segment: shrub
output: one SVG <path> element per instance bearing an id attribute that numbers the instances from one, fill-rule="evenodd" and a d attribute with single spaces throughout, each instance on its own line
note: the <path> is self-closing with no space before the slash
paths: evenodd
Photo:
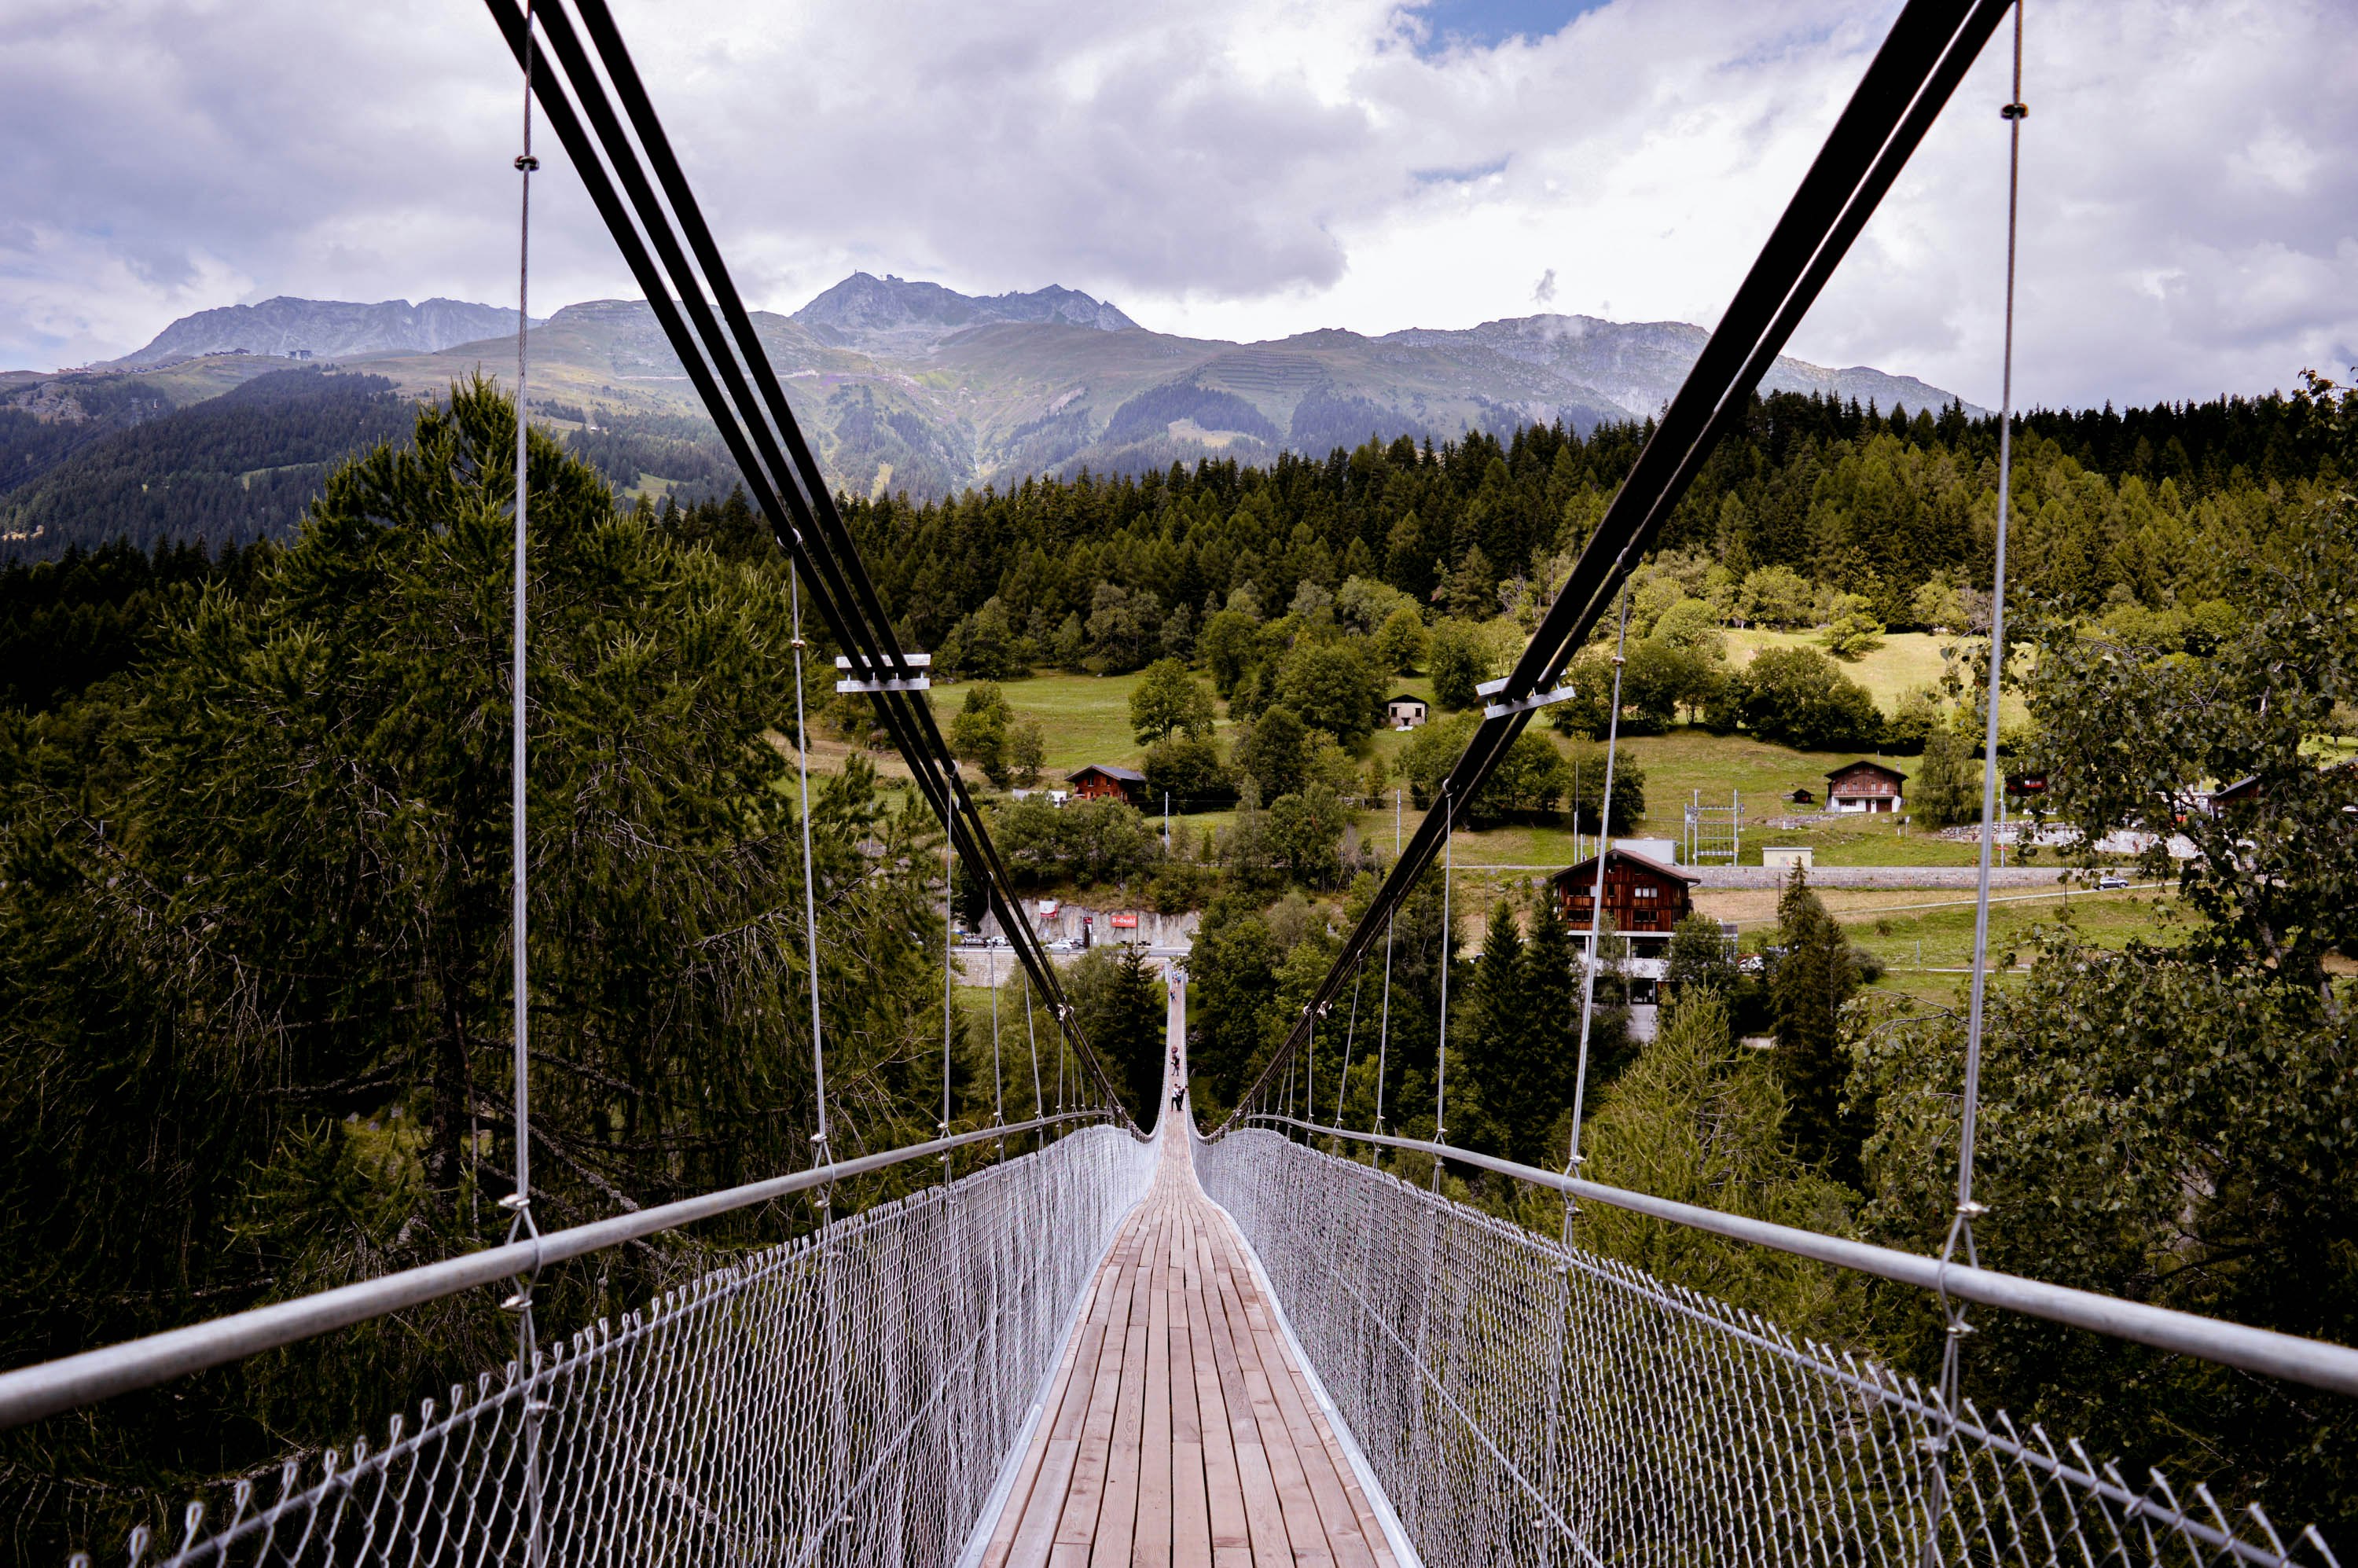
<path id="1" fill-rule="evenodd" d="M 1736 605 L 1740 617 L 1748 623 L 1768 627 L 1789 628 L 1808 623 L 1812 614 L 1815 593 L 1810 582 L 1789 567 L 1779 565 L 1758 568 L 1747 576 L 1736 596 Z"/>
<path id="2" fill-rule="evenodd" d="M 1476 627 L 1459 620 L 1447 620 L 1434 628 L 1428 649 L 1428 665 L 1438 704 L 1446 710 L 1458 711 L 1472 708 L 1477 699 L 1476 687 L 1487 677 L 1486 650 Z"/>
<path id="3" fill-rule="evenodd" d="M 1805 750 L 1870 749 L 1880 740 L 1882 715 L 1864 688 L 1843 675 L 1825 655 L 1805 648 L 1763 650 L 1741 675 L 1740 717 L 1746 728 L 1759 738 Z"/>
<path id="4" fill-rule="evenodd" d="M 1203 810 L 1225 804 L 1232 794 L 1217 744 L 1209 736 L 1181 732 L 1166 736 L 1148 748 L 1143 766 L 1151 805 L 1158 807 L 1167 795 L 1173 811 Z"/>
<path id="5" fill-rule="evenodd" d="M 1010 725 L 1013 716 L 999 686 L 984 680 L 968 688 L 960 710 L 951 723 L 950 741 L 954 756 L 979 766 L 993 785 L 1004 788 L 1009 781 Z"/>
<path id="6" fill-rule="evenodd" d="M 1384 696 L 1379 672 L 1372 667 L 1357 639 L 1300 644 L 1288 655 L 1278 676 L 1275 699 L 1291 709 L 1307 725 L 1328 731 L 1347 745 L 1365 738 L 1379 721 Z"/>
<path id="7" fill-rule="evenodd" d="M 1412 605 L 1404 605 L 1390 613 L 1375 635 L 1373 650 L 1378 663 L 1389 672 L 1410 674 L 1425 659 L 1430 642 L 1422 618 Z"/>
<path id="8" fill-rule="evenodd" d="M 1835 600 L 1833 613 L 1822 636 L 1827 646 L 1838 657 L 1853 661 L 1882 644 L 1886 627 L 1873 613 L 1873 601 L 1862 595 L 1845 592 Z"/>
<path id="9" fill-rule="evenodd" d="M 1152 744 L 1175 732 L 1208 736 L 1215 725 L 1213 697 L 1178 658 L 1165 657 L 1150 664 L 1130 697 L 1129 713 L 1135 738 L 1141 744 Z"/>

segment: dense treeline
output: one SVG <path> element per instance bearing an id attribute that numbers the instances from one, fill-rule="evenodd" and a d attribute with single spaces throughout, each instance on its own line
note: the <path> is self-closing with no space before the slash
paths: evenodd
<path id="1" fill-rule="evenodd" d="M 444 1258 L 501 1239 L 510 1184 L 508 524 L 515 434 L 512 406 L 480 384 L 413 413 L 411 438 L 339 468 L 295 542 L 211 564 L 193 551 L 109 551 L 0 579 L 53 618 L 76 605 L 121 607 L 118 643 L 0 718 L 0 1364 L 21 1365 Z M 534 449 L 531 834 L 535 1214 L 554 1227 L 804 1167 L 815 1126 L 800 831 L 776 705 L 795 683 L 784 579 L 747 540 L 675 530 L 545 440 Z M 119 1541 L 207 1484 L 364 1431 L 511 1353 L 513 1323 L 481 1292 L 0 1437 L 18 1555 L 36 1561 Z M 860 760 L 817 784 L 811 810 L 833 1147 L 851 1156 L 922 1140 L 939 1119 L 944 1033 L 938 830 Z M 775 1237 L 808 1221 L 801 1206 L 778 1205 L 543 1279 L 546 1321 L 571 1325 L 629 1308 L 721 1249 Z M 989 1120 L 990 1041 L 955 1031 L 956 1122 Z M 1109 1028 L 1152 1011 L 1129 984 L 1105 1008 Z M 838 1195 L 856 1206 L 911 1180 L 904 1170 Z"/>
<path id="2" fill-rule="evenodd" d="M 1087 622 L 1101 583 L 1152 600 L 1155 619 L 1184 604 L 1197 620 L 1247 586 L 1273 611 L 1289 604 L 1305 579 L 1333 590 L 1352 576 L 1373 579 L 1471 620 L 1529 604 L 1585 538 L 1649 432 L 1635 425 L 1601 427 L 1585 438 L 1556 427 L 1527 427 L 1505 441 L 1479 432 L 1437 447 L 1403 438 L 1311 460 L 1282 454 L 1267 469 L 1209 461 L 1132 479 L 1038 479 L 920 504 L 894 495 L 842 502 L 885 594 L 920 645 L 936 646 L 991 600 L 1014 634 L 1046 651 L 1069 617 Z M 1739 581 L 1761 568 L 1783 568 L 1835 593 L 1856 594 L 1885 625 L 1921 625 L 1917 597 L 1926 584 L 1986 582 L 1995 508 L 1996 423 L 1955 410 L 1880 413 L 1811 395 L 1757 399 L 1742 427 L 1721 444 L 1666 526 L 1660 547 L 1706 557 Z M 2123 592 L 2153 610 L 2216 598 L 2221 546 L 2267 535 L 2300 489 L 2337 474 L 2313 402 L 2299 394 L 2119 411 L 2036 412 L 2021 417 L 2017 450 L 2015 579 L 2024 594 L 2092 607 Z"/>
<path id="3" fill-rule="evenodd" d="M 81 448 L 115 432 L 161 416 L 170 409 L 170 403 L 135 375 L 77 379 L 69 390 L 41 383 L 13 393 L 0 406 L 0 495 L 27 486 Z"/>
<path id="4" fill-rule="evenodd" d="M 2141 832 L 2141 874 L 2177 890 L 2167 939 L 2108 950 L 2061 918 L 2036 935 L 2026 976 L 1992 983 L 1981 1065 L 1974 1237 L 1982 1263 L 2025 1276 L 2341 1344 L 2358 1342 L 2358 1204 L 2346 1179 L 2357 1126 L 2358 773 L 2342 746 L 2358 686 L 2358 504 L 2339 482 L 2292 485 L 2265 535 L 2218 539 L 2199 568 L 2224 617 L 2024 605 L 2018 679 L 2030 713 L 2024 762 L 2050 780 L 2035 815 L 2060 827 L 2082 874 L 2109 862 L 2096 847 Z M 1633 1051 L 1608 1027 L 1592 1040 L 1586 1174 L 1626 1189 L 1935 1254 L 1953 1219 L 1966 1007 L 1863 989 L 1876 972 L 1796 871 L 1757 975 L 1739 966 L 1710 919 L 1682 923 L 1669 947 L 1661 1033 Z M 2137 1473 L 2157 1465 L 2186 1498 L 2203 1484 L 2230 1509 L 2258 1501 L 2288 1536 L 2309 1522 L 2337 1541 L 2358 1524 L 2358 1445 L 2344 1400 L 2014 1314 L 1976 1310 L 1962 1362 L 1963 1395 Z M 1466 910 L 1450 937 L 1447 1126 L 1453 1141 L 1546 1165 L 1562 1162 L 1567 1130 L 1564 935 L 1545 905 L 1496 907 L 1478 935 Z M 1929 1381 L 1950 1338 L 1931 1298 L 1598 1206 L 1585 1206 L 1576 1237 L 1658 1276 L 1760 1312 L 1789 1332 L 1863 1354 Z M 1191 964 L 1206 1104 L 1231 1100 L 1292 1027 L 1367 890 L 1334 912 L 1214 904 Z M 1390 949 L 1411 970 L 1392 987 L 1384 1115 L 1401 1131 L 1433 1127 L 1442 939 L 1438 891 L 1429 880 L 1403 913 Z M 2358 470 L 2358 399 L 2312 386 L 2302 463 L 2327 479 Z M 1565 1219 L 1560 1197 L 1467 1171 L 1444 1176 L 1450 1194 L 1551 1232 Z M 1360 1056 L 1347 1086 L 1320 1076 L 1352 1126 L 1372 1124 L 1374 1066 Z M 1336 1009 L 1320 1027 L 1322 1061 L 1336 1049 Z M 1431 1168 L 1409 1157 L 1399 1173 L 1422 1184 Z"/>
<path id="5" fill-rule="evenodd" d="M 126 669 L 158 648 L 174 621 L 190 611 L 207 587 L 217 586 L 233 594 L 246 590 L 269 558 L 270 546 L 231 547 L 215 556 L 200 546 L 165 544 L 150 554 L 119 542 L 85 553 L 76 546 L 58 561 L 12 564 L 0 571 L 0 705 L 37 711 L 52 708 L 94 683 Z"/>
<path id="6" fill-rule="evenodd" d="M 580 409 L 549 406 L 550 409 L 578 420 L 583 427 L 565 436 L 567 450 L 599 470 L 621 492 L 637 490 L 647 478 L 664 482 L 665 496 L 672 503 L 683 507 L 713 503 L 726 497 L 738 482 L 734 466 L 713 438 L 710 425 L 701 418 L 678 415 L 600 413 L 594 416 Z"/>
<path id="7" fill-rule="evenodd" d="M 0 533 L 10 536 L 0 549 L 20 557 L 52 557 L 71 547 L 123 542 L 146 551 L 170 541 L 205 541 L 218 547 L 291 535 L 333 465 L 350 455 L 406 436 L 416 407 L 383 378 L 305 369 L 270 373 L 217 397 L 91 441 L 0 506 Z"/>

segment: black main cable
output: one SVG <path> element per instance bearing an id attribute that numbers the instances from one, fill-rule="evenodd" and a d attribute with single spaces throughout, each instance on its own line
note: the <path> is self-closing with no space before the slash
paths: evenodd
<path id="1" fill-rule="evenodd" d="M 1247 1106 L 1303 1045 L 1317 1010 L 1331 1001 L 1349 967 L 1364 957 L 1439 849 L 1444 802 L 1472 799 L 1531 719 L 1531 708 L 1518 706 L 1558 679 L 1719 440 L 1748 407 L 1753 392 L 2007 9 L 2007 0 L 1909 0 L 1727 308 L 1500 691 L 1409 842 L 1286 1038 L 1237 1103 Z"/>
<path id="2" fill-rule="evenodd" d="M 765 396 L 749 387 L 664 211 L 576 35 L 557 5 L 542 7 L 542 24 L 563 70 L 527 35 L 514 0 L 486 0 L 514 54 L 546 81 L 565 82 L 596 128 L 594 135 L 561 92 L 545 95 L 549 118 L 761 508 L 812 589 L 813 601 L 837 640 L 870 676 L 889 669 L 903 679 L 913 673 L 788 406 L 652 112 L 602 5 L 583 16 L 647 143 L 659 149 L 658 169 L 730 326 Z M 957 847 L 985 871 L 985 892 L 1016 956 L 1048 1000 L 1076 1051 L 1114 1105 L 1120 1106 L 1110 1076 L 1088 1043 L 1011 891 L 1011 883 L 957 770 L 938 763 L 947 753 L 928 708 L 904 692 L 872 693 L 884 724 L 911 768 L 913 780 L 944 820 Z M 605 167 L 610 160 L 629 195 L 618 194 Z M 789 461 L 773 438 L 773 423 L 794 456 Z"/>

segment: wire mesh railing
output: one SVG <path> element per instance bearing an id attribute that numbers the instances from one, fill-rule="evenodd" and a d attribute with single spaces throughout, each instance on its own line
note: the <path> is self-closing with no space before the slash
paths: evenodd
<path id="1" fill-rule="evenodd" d="M 1195 1149 L 1198 1176 L 1257 1251 L 1304 1352 L 1348 1423 L 1424 1563 L 1435 1568 L 1498 1564 L 1877 1563 L 2331 1565 L 2335 1559 L 2312 1530 L 2287 1544 L 2256 1506 L 2231 1515 L 2201 1486 L 2182 1497 L 2156 1471 L 2138 1479 L 2042 1431 L 1964 1405 L 1952 1423 L 1935 1394 L 1888 1368 L 1789 1335 L 1757 1315 L 1414 1187 L 1369 1165 L 1319 1152 L 1266 1129 L 1242 1128 Z"/>
<path id="2" fill-rule="evenodd" d="M 601 1320 L 543 1348 L 531 1366 L 488 1370 L 391 1421 L 383 1440 L 287 1461 L 272 1487 L 240 1480 L 220 1504 L 189 1504 L 173 1541 L 133 1534 L 131 1564 L 243 1565 L 753 1563 L 853 1568 L 949 1563 L 966 1541 L 1058 1347 L 1066 1321 L 1117 1225 L 1146 1188 L 1158 1149 L 1123 1130 L 1098 1124 L 965 1178 L 835 1221 L 811 1235 L 716 1269 L 615 1321 Z"/>

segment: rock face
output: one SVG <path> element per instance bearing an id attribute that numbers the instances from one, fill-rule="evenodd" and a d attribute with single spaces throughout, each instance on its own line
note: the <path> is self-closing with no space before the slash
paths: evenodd
<path id="1" fill-rule="evenodd" d="M 1681 322 L 1617 323 L 1586 316 L 1548 314 L 1495 320 L 1463 330 L 1412 330 L 1389 334 L 1382 341 L 1458 353 L 1476 348 L 1531 365 L 1637 417 L 1655 416 L 1679 389 L 1709 336 L 1701 327 Z M 1830 395 L 1889 410 L 1897 403 L 1914 410 L 1945 406 L 1954 395 L 1920 381 L 1868 367 L 1828 368 L 1780 355 L 1762 380 L 1762 390 Z"/>
<path id="2" fill-rule="evenodd" d="M 113 363 L 125 367 L 160 364 L 200 356 L 236 351 L 319 360 L 392 352 L 434 352 L 459 344 L 514 333 L 517 315 L 514 309 L 435 297 L 414 306 L 401 299 L 368 304 L 279 297 L 251 306 L 233 306 L 207 310 L 176 320 L 146 346 Z"/>
<path id="3" fill-rule="evenodd" d="M 889 339 L 936 339 L 972 327 L 1000 323 L 1061 324 L 1112 331 L 1138 331 L 1137 324 L 1112 305 L 1078 291 L 1053 285 L 1032 292 L 987 297 L 968 297 L 937 284 L 857 272 L 821 294 L 790 318 L 830 341 L 861 344 Z"/>

